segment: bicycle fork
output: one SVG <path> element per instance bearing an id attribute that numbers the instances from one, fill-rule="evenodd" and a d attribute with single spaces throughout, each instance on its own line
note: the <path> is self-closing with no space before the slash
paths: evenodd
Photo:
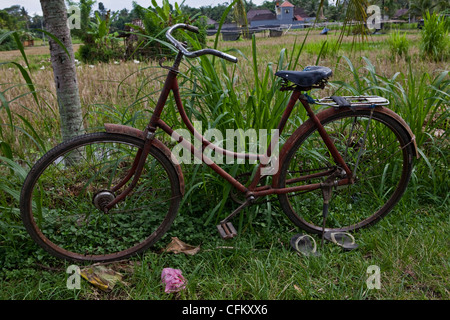
<path id="1" fill-rule="evenodd" d="M 132 167 L 129 171 L 126 177 L 110 190 L 114 193 L 121 188 L 133 177 L 133 179 L 128 187 L 124 190 L 116 197 L 111 201 L 103 207 L 104 213 L 108 213 L 109 210 L 122 200 L 133 190 L 137 183 L 140 177 L 152 144 L 155 134 L 147 128 L 144 133 L 145 138 L 146 137 L 143 148 L 138 150 L 133 163 Z"/>

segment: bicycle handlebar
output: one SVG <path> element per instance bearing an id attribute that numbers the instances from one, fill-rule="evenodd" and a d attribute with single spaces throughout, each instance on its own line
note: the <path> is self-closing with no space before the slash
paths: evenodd
<path id="1" fill-rule="evenodd" d="M 174 38 L 171 34 L 175 29 L 182 28 L 187 30 L 198 34 L 199 30 L 197 27 L 185 24 L 180 23 L 173 26 L 166 32 L 166 36 L 169 41 L 180 51 L 186 56 L 192 58 L 198 57 L 202 55 L 209 54 L 213 55 L 234 63 L 237 63 L 237 58 L 233 56 L 217 50 L 213 49 L 203 49 L 191 52 L 186 49 L 179 41 Z"/>

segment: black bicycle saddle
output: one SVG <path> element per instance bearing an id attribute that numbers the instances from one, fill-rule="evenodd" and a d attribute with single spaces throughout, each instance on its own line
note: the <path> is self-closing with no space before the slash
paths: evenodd
<path id="1" fill-rule="evenodd" d="M 280 77 L 285 80 L 289 81 L 301 87 L 307 88 L 316 85 L 320 85 L 323 81 L 332 76 L 332 71 L 330 68 L 321 66 L 308 66 L 302 71 L 289 71 L 281 70 L 275 73 L 276 76 Z"/>

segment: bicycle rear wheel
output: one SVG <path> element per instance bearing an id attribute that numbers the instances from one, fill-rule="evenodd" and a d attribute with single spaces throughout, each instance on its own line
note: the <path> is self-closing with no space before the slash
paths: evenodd
<path id="1" fill-rule="evenodd" d="M 374 224 L 391 211 L 403 194 L 410 178 L 413 164 L 413 147 L 407 131 L 397 120 L 375 109 L 370 119 L 370 110 L 345 111 L 336 113 L 322 120 L 322 124 L 350 169 L 356 172 L 354 184 L 346 185 L 333 188 L 325 231 L 354 231 Z M 336 170 L 342 170 L 336 164 L 317 130 L 316 126 L 311 126 L 308 131 L 296 140 L 281 165 L 279 187 L 290 187 L 315 183 L 322 183 Z M 278 195 L 283 210 L 294 224 L 310 233 L 322 233 L 323 211 L 323 196 L 321 188 L 313 191 Z"/>
<path id="2" fill-rule="evenodd" d="M 179 177 L 173 163 L 156 147 L 152 146 L 142 173 L 137 185 L 127 197 L 105 213 L 102 208 L 120 193 L 111 191 L 129 172 L 137 152 L 143 147 L 143 140 L 125 135 L 106 133 L 95 133 L 77 137 L 57 146 L 44 155 L 34 166 L 29 173 L 23 185 L 21 196 L 21 214 L 25 227 L 33 239 L 46 250 L 57 257 L 77 261 L 110 261 L 122 259 L 143 251 L 156 242 L 169 228 L 176 215 L 182 195 L 180 188 Z"/>

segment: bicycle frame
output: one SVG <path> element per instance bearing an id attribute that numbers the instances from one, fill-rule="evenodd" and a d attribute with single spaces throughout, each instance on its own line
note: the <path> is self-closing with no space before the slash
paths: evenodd
<path id="1" fill-rule="evenodd" d="M 414 135 L 405 120 L 387 107 L 389 100 L 376 96 L 332 96 L 311 102 L 327 107 L 314 113 L 309 105 L 311 99 L 304 93 L 314 88 L 323 88 L 332 73 L 329 68 L 321 67 L 300 71 L 280 70 L 274 75 L 286 80 L 279 91 L 292 91 L 283 100 L 284 111 L 280 112 L 277 130 L 270 140 L 265 132 L 260 131 L 259 151 L 251 151 L 254 144 L 245 149 L 238 145 L 237 152 L 233 152 L 236 136 L 241 142 L 242 132 L 231 134 L 227 129 L 226 150 L 215 145 L 196 131 L 203 131 L 192 124 L 184 108 L 177 78 L 182 57 L 192 58 L 208 54 L 236 63 L 238 58 L 214 49 L 202 49 L 190 52 L 170 33 L 179 28 L 198 33 L 198 28 L 184 24 L 176 24 L 168 29 L 166 36 L 179 52 L 172 67 L 163 67 L 169 70 L 154 111 L 143 130 L 120 124 L 104 124 L 105 131 L 86 134 L 57 145 L 38 160 L 27 175 L 20 193 L 20 212 L 25 228 L 33 240 L 48 252 L 56 257 L 77 261 L 117 261 L 142 252 L 159 240 L 169 229 L 184 202 L 185 190 L 183 171 L 178 156 L 178 147 L 183 146 L 183 159 L 191 160 L 193 154 L 197 163 L 204 163 L 234 187 L 230 192 L 230 198 L 239 205 L 227 205 L 217 212 L 210 211 L 215 217 L 217 230 L 223 239 L 231 239 L 239 234 L 230 220 L 250 205 L 272 202 L 267 195 L 277 195 L 280 210 L 299 228 L 305 232 L 322 235 L 322 242 L 330 240 L 347 250 L 357 248 L 353 237 L 348 233 L 373 225 L 389 213 L 400 200 L 413 173 L 414 157 L 419 157 Z M 160 118 L 171 94 L 186 130 L 186 135 L 172 128 Z M 234 177 L 219 166 L 224 155 L 236 159 L 249 159 L 253 170 Z M 294 129 L 287 124 L 299 100 L 310 118 Z M 155 134 L 168 133 L 177 144 L 172 151 Z M 295 250 L 304 254 L 315 253 L 316 249 L 300 250 L 300 237 L 295 236 L 289 241 Z M 280 135 L 288 136 L 281 147 L 273 150 L 271 146 L 277 146 Z M 204 152 L 206 148 L 215 150 L 214 156 Z M 219 132 L 214 132 L 216 142 L 221 140 Z M 344 241 L 344 235 L 349 235 L 353 242 Z M 241 176 L 250 177 L 246 183 L 241 182 Z M 63 236 L 51 230 L 63 230 Z M 342 234 L 342 241 L 335 237 L 337 233 Z"/>
<path id="2" fill-rule="evenodd" d="M 248 198 L 254 199 L 266 195 L 315 190 L 322 187 L 321 183 L 308 184 L 299 186 L 278 188 L 276 184 L 277 178 L 273 179 L 271 185 L 256 187 L 263 176 L 261 170 L 265 165 L 261 163 L 261 159 L 268 159 L 271 155 L 271 145 L 277 142 L 272 138 L 265 154 L 236 153 L 216 146 L 197 132 L 188 117 L 182 103 L 177 78 L 179 65 L 183 56 L 183 52 L 179 52 L 172 67 L 166 67 L 169 71 L 152 116 L 143 134 L 145 140 L 144 148 L 139 151 L 128 174 L 112 191 L 117 191 L 134 176 L 131 185 L 111 202 L 105 209 L 108 210 L 121 200 L 133 189 L 139 178 L 146 160 L 150 147 L 154 140 L 156 130 L 159 128 L 174 138 L 196 157 L 227 181 Z M 297 101 L 300 101 L 317 128 L 319 133 L 338 166 L 344 170 L 347 177 L 352 177 L 352 172 L 348 167 L 316 115 L 312 110 L 306 98 L 299 89 L 293 89 L 288 104 L 281 117 L 277 129 L 280 136 Z M 245 186 L 203 154 L 204 148 L 212 148 L 217 152 L 223 155 L 236 158 L 254 160 L 259 161 L 255 174 L 249 186 Z M 175 103 L 182 120 L 195 139 L 199 139 L 202 144 L 202 150 L 196 150 L 193 144 L 187 141 L 161 119 L 161 114 L 164 108 L 170 92 L 173 92 Z M 307 175 L 286 182 L 299 182 L 323 176 L 329 176 L 333 170 Z M 339 186 L 353 183 L 352 178 L 345 178 L 337 181 L 334 185 Z M 281 160 L 289 148 L 283 147 L 280 153 Z M 278 177 L 278 171 L 274 176 Z"/>

